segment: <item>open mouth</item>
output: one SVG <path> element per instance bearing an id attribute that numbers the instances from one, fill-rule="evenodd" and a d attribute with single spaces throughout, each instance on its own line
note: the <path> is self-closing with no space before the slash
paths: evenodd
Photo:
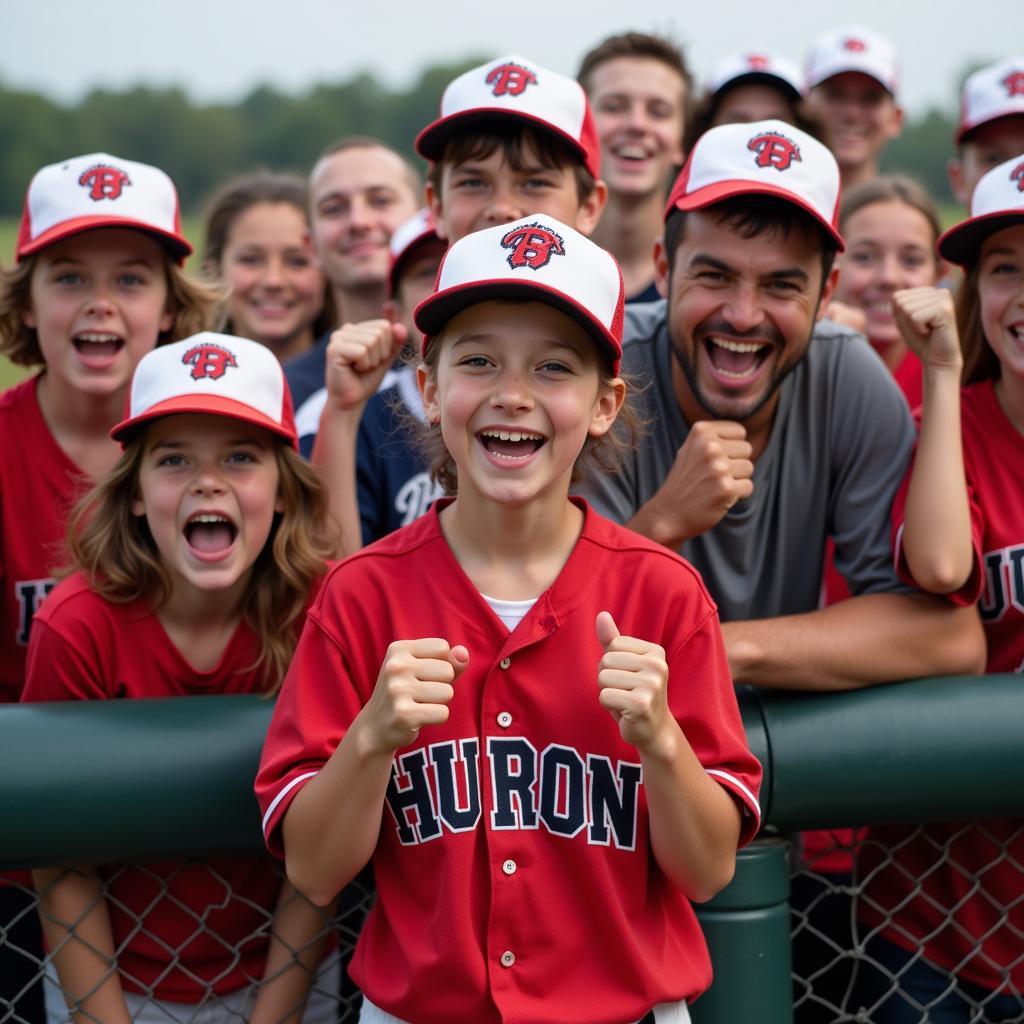
<path id="1" fill-rule="evenodd" d="M 108 332 L 80 332 L 73 337 L 73 343 L 77 351 L 83 356 L 90 359 L 108 359 L 114 357 L 124 346 L 124 339 L 119 335 Z"/>
<path id="2" fill-rule="evenodd" d="M 612 151 L 615 157 L 626 162 L 641 162 L 649 159 L 650 155 L 645 147 L 639 144 L 633 143 L 625 143 L 614 147 L 613 146 Z"/>
<path id="3" fill-rule="evenodd" d="M 527 458 L 540 449 L 546 441 L 542 435 L 530 432 L 486 429 L 478 433 L 478 438 L 483 447 L 491 454 L 501 459 L 514 460 Z"/>
<path id="4" fill-rule="evenodd" d="M 743 342 L 714 336 L 704 339 L 704 345 L 714 370 L 723 377 L 741 381 L 751 378 L 758 372 L 772 351 L 772 344 L 765 342 Z"/>
<path id="5" fill-rule="evenodd" d="M 237 527 L 228 517 L 213 513 L 199 513 L 189 518 L 184 527 L 184 533 L 189 546 L 197 552 L 208 555 L 223 553 L 231 547 L 238 533 Z"/>

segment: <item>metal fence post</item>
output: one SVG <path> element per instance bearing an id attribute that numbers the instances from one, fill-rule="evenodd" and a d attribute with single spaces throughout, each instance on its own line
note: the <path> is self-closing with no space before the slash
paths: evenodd
<path id="1" fill-rule="evenodd" d="M 694 1003 L 691 1013 L 693 1024 L 735 1024 L 742 1021 L 757 1021 L 761 1024 L 793 1024 L 793 993 L 791 977 L 788 842 L 779 838 L 758 839 L 738 853 L 734 881 L 711 901 L 695 908 L 710 949 L 715 977 L 709 990 Z"/>

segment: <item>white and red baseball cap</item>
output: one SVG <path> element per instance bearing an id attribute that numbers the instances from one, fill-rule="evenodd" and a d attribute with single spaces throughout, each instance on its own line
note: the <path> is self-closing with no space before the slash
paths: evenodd
<path id="1" fill-rule="evenodd" d="M 805 132 L 780 120 L 765 120 L 759 122 L 727 124 L 711 128 L 698 139 L 671 190 L 665 212 L 666 219 L 674 208 L 686 211 L 702 209 L 734 196 L 751 195 L 774 196 L 792 203 L 810 215 L 842 251 L 845 245 L 838 229 L 840 174 L 835 158 L 826 146 Z"/>
<path id="2" fill-rule="evenodd" d="M 453 243 L 442 258 L 435 292 L 416 307 L 413 320 L 424 335 L 423 353 L 431 340 L 453 316 L 474 304 L 493 299 L 517 299 L 544 302 L 562 311 L 588 331 L 603 352 L 610 356 L 617 374 L 622 352 L 624 293 L 622 277 L 616 260 L 606 251 L 568 225 L 546 215 L 534 214 L 513 222 L 474 232 Z"/>
<path id="3" fill-rule="evenodd" d="M 202 332 L 186 339 L 153 349 L 141 359 L 133 375 L 126 417 L 111 430 L 111 438 L 125 444 L 141 428 L 153 419 L 178 413 L 206 413 L 225 416 L 263 427 L 285 439 L 297 450 L 298 441 L 289 389 L 280 362 L 266 346 L 248 339 L 211 332 Z"/>
<path id="4" fill-rule="evenodd" d="M 707 83 L 707 93 L 713 96 L 729 86 L 749 81 L 773 85 L 795 100 L 801 99 L 804 91 L 803 77 L 797 65 L 789 60 L 760 51 L 729 55 L 715 64 Z"/>
<path id="5" fill-rule="evenodd" d="M 847 72 L 860 72 L 876 80 L 892 95 L 896 95 L 899 83 L 899 58 L 894 44 L 884 36 L 860 26 L 852 26 L 821 35 L 817 38 L 809 54 L 806 66 L 806 85 L 810 90 L 835 75 Z"/>
<path id="6" fill-rule="evenodd" d="M 938 240 L 938 251 L 943 258 L 959 265 L 966 265 L 972 261 L 981 244 L 987 236 L 1006 227 L 1024 222 L 1024 152 L 990 170 L 980 179 L 971 198 L 970 217 L 946 231 Z"/>
<path id="7" fill-rule="evenodd" d="M 957 144 L 962 143 L 967 134 L 982 125 L 1006 116 L 1024 115 L 1024 57 L 1015 56 L 976 71 L 965 80 L 962 93 L 961 118 L 956 137 Z"/>
<path id="8" fill-rule="evenodd" d="M 415 148 L 419 154 L 431 161 L 440 160 L 447 140 L 472 126 L 495 121 L 522 121 L 554 135 L 578 153 L 588 171 L 597 179 L 600 175 L 600 144 L 590 105 L 584 90 L 575 80 L 514 55 L 506 55 L 456 77 L 446 88 L 441 99 L 440 117 L 420 132 L 415 141 Z"/>
<path id="9" fill-rule="evenodd" d="M 431 244 L 442 248 L 445 243 L 436 232 L 433 218 L 429 208 L 423 208 L 393 231 L 390 241 L 389 289 L 392 297 L 396 296 L 401 275 L 410 259 L 419 252 L 421 248 Z"/>
<path id="10" fill-rule="evenodd" d="M 60 240 L 91 229 L 110 227 L 135 228 L 151 234 L 168 246 L 180 261 L 192 253 L 192 247 L 182 233 L 178 195 L 173 183 L 167 174 L 156 167 L 102 153 L 94 153 L 75 157 L 44 167 L 35 174 L 29 185 L 20 225 L 16 253 L 18 260 Z"/>

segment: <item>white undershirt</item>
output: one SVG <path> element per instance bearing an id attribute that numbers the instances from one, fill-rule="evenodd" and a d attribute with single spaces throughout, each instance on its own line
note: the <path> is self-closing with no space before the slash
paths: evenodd
<path id="1" fill-rule="evenodd" d="M 498 599 L 482 594 L 481 595 L 490 607 L 506 626 L 510 632 L 514 631 L 536 602 L 537 598 L 515 601 Z"/>

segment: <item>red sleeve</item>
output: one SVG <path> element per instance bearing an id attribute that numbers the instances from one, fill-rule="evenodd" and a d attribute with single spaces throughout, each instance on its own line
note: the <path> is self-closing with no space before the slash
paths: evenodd
<path id="1" fill-rule="evenodd" d="M 256 795 L 261 809 L 264 836 L 271 853 L 284 857 L 280 825 L 291 802 L 306 782 L 315 775 L 331 756 L 364 703 L 352 679 L 351 662 L 343 647 L 322 617 L 324 609 L 318 600 L 316 608 L 310 613 L 277 701 L 266 739 L 255 784 Z"/>
<path id="2" fill-rule="evenodd" d="M 98 661 L 93 656 L 95 652 L 95 634 L 84 620 L 68 615 L 62 616 L 60 624 L 37 615 L 33 622 L 27 658 L 25 686 L 21 698 L 22 703 L 39 702 L 105 699 L 111 696 L 107 687 L 110 683 Z"/>
<path id="3" fill-rule="evenodd" d="M 669 700 L 673 714 L 707 774 L 729 791 L 740 804 L 742 811 L 740 847 L 752 840 L 760 828 L 761 813 L 758 798 L 763 768 L 749 749 L 730 673 L 717 613 L 712 609 L 667 659 L 669 667 Z"/>
<path id="4" fill-rule="evenodd" d="M 967 484 L 970 520 L 971 520 L 972 568 L 967 580 L 959 590 L 941 596 L 956 606 L 968 606 L 977 602 L 981 595 L 984 583 L 982 568 L 984 521 L 982 510 L 977 500 L 967 463 Z M 910 480 L 916 455 L 916 446 L 910 466 L 894 500 L 892 511 L 892 541 L 895 569 L 900 579 L 910 585 L 921 589 L 909 569 L 903 547 L 903 537 L 905 522 L 905 509 Z M 920 408 L 914 412 L 918 427 L 920 423 Z"/>

